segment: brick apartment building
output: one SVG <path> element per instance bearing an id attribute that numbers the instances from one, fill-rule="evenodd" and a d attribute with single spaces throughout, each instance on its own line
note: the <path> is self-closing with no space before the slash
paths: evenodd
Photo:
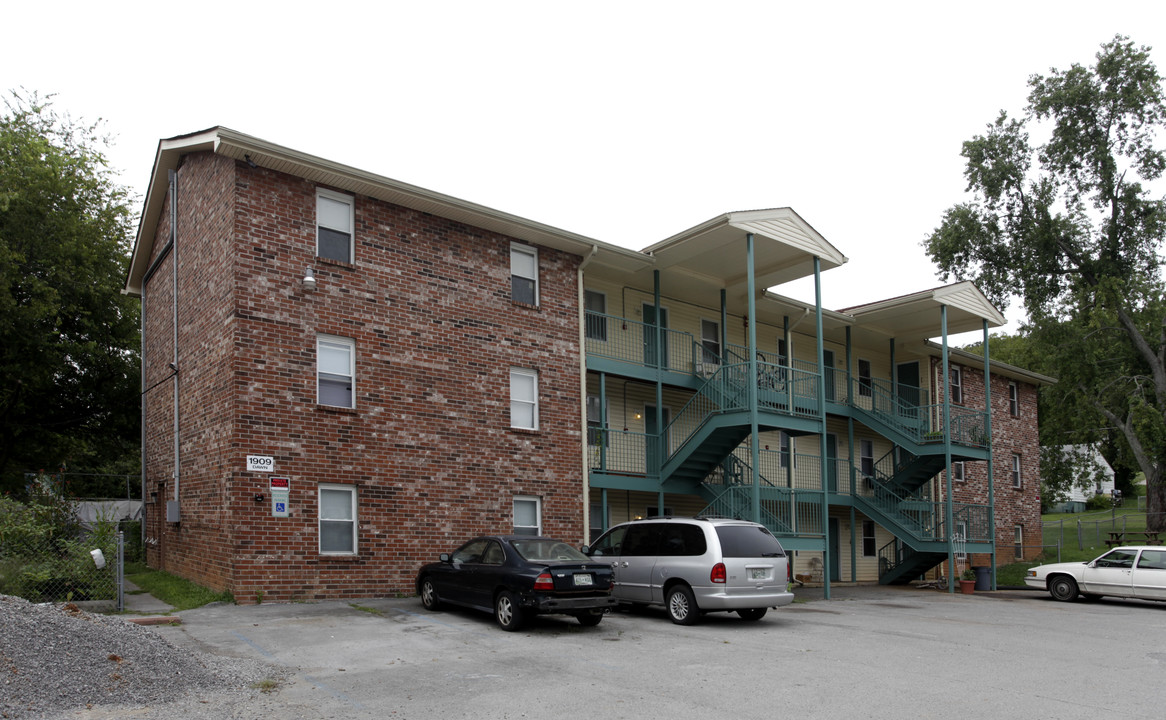
<path id="1" fill-rule="evenodd" d="M 951 534 L 939 519 L 923 530 L 901 528 L 897 510 L 923 502 L 992 527 L 963 529 L 969 553 L 1002 553 L 1040 523 L 1035 392 L 1049 378 L 992 363 L 991 441 L 984 406 L 983 367 L 988 360 L 924 340 L 940 336 L 940 308 L 952 333 L 998 325 L 1003 318 L 967 283 L 918 294 L 891 313 L 930 318 L 887 337 L 886 312 L 830 313 L 763 290 L 846 260 L 790 210 L 730 215 L 649 253 L 632 251 L 339 164 L 220 127 L 160 142 L 125 288 L 143 303 L 143 485 L 148 563 L 250 602 L 409 594 L 417 567 L 477 532 L 537 532 L 580 543 L 612 522 L 654 511 L 715 512 L 742 447 L 741 426 L 703 478 L 681 482 L 683 422 L 665 422 L 714 375 L 736 365 L 762 377 L 817 377 L 818 402 L 789 385 L 787 405 L 754 392 L 757 446 L 776 447 L 773 468 L 802 466 L 783 487 L 763 475 L 765 458 L 734 478 L 765 490 L 745 513 L 761 518 L 809 565 L 832 568 L 823 581 L 898 581 L 887 571 L 909 554 L 921 573 L 952 557 Z M 968 416 L 939 440 L 916 409 L 889 426 L 861 406 L 881 382 L 902 400 L 904 360 L 929 373 L 916 383 L 935 400 L 949 358 Z M 927 480 L 896 485 L 895 470 L 877 473 L 870 449 L 930 457 Z M 736 253 L 746 235 L 757 266 L 754 308 L 740 288 L 746 258 Z M 789 327 L 793 313 L 827 318 L 819 332 Z M 883 483 L 900 496 L 898 509 L 869 504 Z M 633 410 L 628 391 L 656 396 L 654 427 L 643 403 Z M 694 250 L 720 252 L 731 259 L 722 268 L 700 259 Z M 751 317 L 772 358 L 764 361 L 760 344 L 745 331 Z M 949 494 L 941 467 L 950 457 L 955 477 Z M 638 460 L 620 469 L 612 463 L 618 451 Z M 622 337 L 632 339 L 631 351 L 608 351 Z M 808 507 L 822 522 L 792 521 Z"/>

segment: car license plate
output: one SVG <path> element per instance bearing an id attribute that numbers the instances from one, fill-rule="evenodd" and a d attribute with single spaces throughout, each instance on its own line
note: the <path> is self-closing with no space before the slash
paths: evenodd
<path id="1" fill-rule="evenodd" d="M 593 577 L 589 574 L 574 574 L 574 586 L 593 586 Z"/>
<path id="2" fill-rule="evenodd" d="M 750 568 L 750 580 L 763 580 L 767 579 L 768 573 L 767 569 L 763 568 Z"/>

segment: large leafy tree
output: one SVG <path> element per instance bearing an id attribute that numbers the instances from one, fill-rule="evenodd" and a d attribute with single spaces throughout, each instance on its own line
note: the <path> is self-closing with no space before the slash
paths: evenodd
<path id="1" fill-rule="evenodd" d="M 25 471 L 66 467 L 73 470 L 129 472 L 136 463 L 138 439 L 138 303 L 120 293 L 130 246 L 131 221 L 126 190 L 117 184 L 102 152 L 107 145 L 97 125 L 86 125 L 57 114 L 42 98 L 11 93 L 0 121 L 0 488 L 21 488 Z"/>
<path id="2" fill-rule="evenodd" d="M 1150 191 L 1166 167 L 1166 154 L 1154 144 L 1166 127 L 1163 85 L 1147 49 L 1119 35 L 1101 47 L 1093 64 L 1031 76 L 1025 115 L 1012 119 L 1003 111 L 985 133 L 964 143 L 965 173 L 973 199 L 950 208 L 924 245 L 944 277 L 971 278 L 1001 307 L 1018 295 L 1028 315 L 1030 333 L 1044 355 L 1045 365 L 1060 381 L 1050 392 L 1054 412 L 1075 414 L 1083 427 L 1116 430 L 1147 483 L 1151 528 L 1166 529 L 1166 306 L 1159 255 L 1166 237 L 1166 203 Z M 1030 141 L 1030 131 L 1045 140 L 1038 145 Z"/>

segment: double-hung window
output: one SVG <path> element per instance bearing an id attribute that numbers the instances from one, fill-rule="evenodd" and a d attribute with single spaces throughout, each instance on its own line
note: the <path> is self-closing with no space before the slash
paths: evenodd
<path id="1" fill-rule="evenodd" d="M 584 290 L 584 295 L 586 339 L 606 342 L 607 338 L 606 294 L 590 290 Z"/>
<path id="2" fill-rule="evenodd" d="M 348 408 L 354 408 L 355 342 L 351 339 L 332 336 L 320 335 L 317 339 L 317 359 L 318 377 L 317 400 L 318 404 Z"/>
<path id="3" fill-rule="evenodd" d="M 1009 382 L 1009 411 L 1011 416 L 1015 417 L 1019 417 L 1020 413 L 1018 385 L 1014 382 Z"/>
<path id="4" fill-rule="evenodd" d="M 1024 555 L 1024 549 L 1023 544 L 1024 540 L 1023 525 L 1014 525 L 1014 551 L 1016 559 L 1023 559 Z"/>
<path id="5" fill-rule="evenodd" d="M 356 506 L 357 500 L 356 487 L 349 485 L 329 485 L 319 485 L 319 553 L 329 555 L 352 555 L 357 553 L 357 519 Z"/>
<path id="6" fill-rule="evenodd" d="M 1012 487 L 1018 489 L 1022 488 L 1021 465 L 1021 456 L 1018 454 L 1013 454 L 1011 466 L 1012 482 Z"/>
<path id="7" fill-rule="evenodd" d="M 510 406 L 511 428 L 538 430 L 538 378 L 536 370 L 513 368 L 510 371 Z"/>
<path id="8" fill-rule="evenodd" d="M 510 255 L 511 259 L 511 298 L 513 302 L 534 306 L 538 306 L 538 257 L 536 249 L 525 245 L 514 243 L 511 247 Z"/>
<path id="9" fill-rule="evenodd" d="M 353 262 L 353 242 L 354 208 L 353 197 L 324 189 L 317 189 L 317 257 L 345 262 Z"/>
<path id="10" fill-rule="evenodd" d="M 877 553 L 877 548 L 875 524 L 872 520 L 862 520 L 862 548 L 864 557 L 874 557 Z"/>
<path id="11" fill-rule="evenodd" d="M 962 369 L 958 366 L 954 366 L 950 368 L 950 398 L 951 402 L 959 404 L 963 402 L 962 381 Z"/>
<path id="12" fill-rule="evenodd" d="M 514 534 L 521 535 L 541 535 L 541 503 L 539 497 L 525 496 L 521 496 L 513 498 Z"/>

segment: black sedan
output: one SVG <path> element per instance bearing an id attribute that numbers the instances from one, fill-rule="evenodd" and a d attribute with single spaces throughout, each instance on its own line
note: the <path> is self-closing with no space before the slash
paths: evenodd
<path id="1" fill-rule="evenodd" d="M 418 573 L 416 587 L 424 606 L 431 611 L 446 603 L 492 612 L 499 626 L 506 631 L 518 630 L 529 616 L 540 613 L 573 615 L 584 626 L 597 626 L 608 608 L 615 606 L 617 602 L 612 596 L 613 574 L 610 564 L 595 562 L 568 544 L 546 537 L 518 535 L 478 537 L 467 542 L 451 554 L 441 553 L 439 562 L 423 566 Z"/>

